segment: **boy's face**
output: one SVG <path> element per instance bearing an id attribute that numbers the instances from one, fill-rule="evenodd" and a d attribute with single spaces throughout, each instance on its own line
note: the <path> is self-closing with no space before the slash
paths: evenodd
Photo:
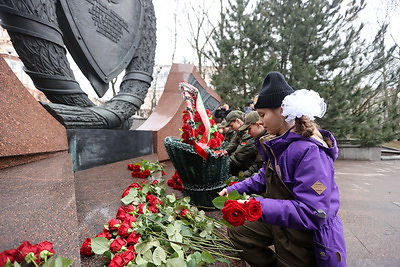
<path id="1" fill-rule="evenodd" d="M 241 126 L 242 124 L 240 120 L 239 119 L 235 119 L 235 120 L 229 123 L 229 126 L 233 131 L 238 132 L 238 130 Z"/>
<path id="2" fill-rule="evenodd" d="M 257 138 L 263 131 L 264 133 L 264 130 L 263 125 L 262 127 L 258 121 L 257 123 L 251 124 L 249 125 L 248 130 L 248 134 L 254 138 Z"/>

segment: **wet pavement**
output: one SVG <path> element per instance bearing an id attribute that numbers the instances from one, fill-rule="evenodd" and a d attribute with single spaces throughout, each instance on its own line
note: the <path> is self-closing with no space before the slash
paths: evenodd
<path id="1" fill-rule="evenodd" d="M 341 208 L 339 213 L 344 225 L 345 237 L 347 245 L 347 260 L 348 266 L 400 266 L 400 160 L 386 161 L 356 161 L 340 160 L 335 163 L 336 173 L 336 180 L 340 190 L 341 202 Z"/>
<path id="2" fill-rule="evenodd" d="M 336 180 L 340 190 L 341 206 L 339 213 L 344 225 L 345 236 L 347 248 L 347 265 L 353 267 L 387 267 L 400 266 L 400 160 L 378 161 L 363 161 L 339 160 L 335 162 Z M 173 168 L 171 163 L 167 161 L 167 174 L 173 173 Z M 247 266 L 242 262 L 235 262 L 232 266 Z"/>

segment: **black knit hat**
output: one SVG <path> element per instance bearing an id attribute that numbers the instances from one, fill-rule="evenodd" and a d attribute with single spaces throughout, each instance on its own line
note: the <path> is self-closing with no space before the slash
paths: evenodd
<path id="1" fill-rule="evenodd" d="M 257 102 L 254 107 L 256 108 L 276 108 L 280 107 L 285 96 L 290 94 L 294 92 L 294 90 L 286 81 L 284 77 L 281 73 L 277 72 L 271 72 L 267 74 L 267 75 L 264 81 L 262 88 L 258 97 Z"/>

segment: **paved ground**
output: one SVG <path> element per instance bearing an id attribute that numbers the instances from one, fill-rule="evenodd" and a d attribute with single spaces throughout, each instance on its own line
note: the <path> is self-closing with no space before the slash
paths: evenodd
<path id="1" fill-rule="evenodd" d="M 342 160 L 336 162 L 336 179 L 340 189 L 341 197 L 341 204 L 340 215 L 344 224 L 345 234 L 347 244 L 348 266 L 400 266 L 400 161 L 352 161 Z"/>
<path id="2" fill-rule="evenodd" d="M 336 179 L 340 189 L 341 197 L 341 208 L 339 213 L 344 224 L 348 258 L 347 260 L 348 266 L 355 267 L 380 267 L 385 266 L 389 267 L 400 266 L 400 161 L 356 161 L 340 160 L 335 163 L 336 173 Z M 173 170 L 172 163 L 167 162 L 168 176 Z M 233 266 L 245 266 L 245 264 L 237 262 Z"/>

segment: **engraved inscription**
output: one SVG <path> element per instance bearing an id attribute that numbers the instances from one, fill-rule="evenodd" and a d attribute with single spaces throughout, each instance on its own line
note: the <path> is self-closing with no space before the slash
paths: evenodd
<path id="1" fill-rule="evenodd" d="M 109 9 L 106 5 L 99 0 L 86 0 L 92 5 L 89 9 L 89 12 L 96 28 L 96 31 L 106 37 L 112 41 L 116 43 L 120 40 L 124 33 L 129 33 L 128 23 L 120 16 L 113 10 Z"/>

